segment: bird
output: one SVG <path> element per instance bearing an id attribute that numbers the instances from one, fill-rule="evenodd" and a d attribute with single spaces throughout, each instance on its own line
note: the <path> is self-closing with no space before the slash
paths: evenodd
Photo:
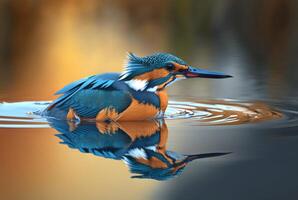
<path id="1" fill-rule="evenodd" d="M 127 60 L 122 73 L 107 73 L 89 76 L 76 81 L 69 84 L 55 93 L 56 95 L 60 95 L 58 98 L 49 104 L 43 113 L 46 116 L 73 121 L 139 121 L 151 119 L 162 118 L 168 105 L 168 100 L 167 87 L 178 80 L 193 78 L 228 78 L 233 76 L 218 72 L 214 72 L 203 69 L 196 68 L 189 65 L 182 59 L 172 54 L 166 53 L 155 53 L 141 57 L 133 53 L 128 53 Z"/>
<path id="2" fill-rule="evenodd" d="M 55 129 L 59 132 L 56 136 L 60 139 L 60 143 L 66 145 L 70 148 L 79 150 L 82 153 L 91 154 L 98 157 L 122 161 L 127 165 L 132 174 L 131 178 L 150 179 L 158 180 L 160 181 L 167 180 L 180 175 L 184 170 L 187 165 L 193 161 L 198 159 L 215 157 L 219 156 L 223 156 L 232 152 L 211 152 L 196 154 L 185 155 L 178 152 L 167 150 L 168 129 L 166 124 L 163 119 L 156 120 L 115 122 L 103 122 L 81 123 L 76 126 L 72 125 L 76 122 L 71 122 L 63 120 L 50 119 L 48 121 L 51 127 Z"/>

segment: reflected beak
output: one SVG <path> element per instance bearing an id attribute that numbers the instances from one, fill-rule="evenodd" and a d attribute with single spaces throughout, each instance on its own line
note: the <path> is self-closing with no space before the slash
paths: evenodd
<path id="1" fill-rule="evenodd" d="M 196 68 L 192 67 L 189 67 L 187 70 L 183 71 L 183 75 L 187 78 L 229 78 L 233 76 L 229 75 L 219 72 L 214 72 L 206 70 Z"/>
<path id="2" fill-rule="evenodd" d="M 232 153 L 230 152 L 220 152 L 216 153 L 210 153 L 200 154 L 192 155 L 188 155 L 184 161 L 185 162 L 190 162 L 197 159 L 207 158 L 221 156 L 226 155 Z"/>

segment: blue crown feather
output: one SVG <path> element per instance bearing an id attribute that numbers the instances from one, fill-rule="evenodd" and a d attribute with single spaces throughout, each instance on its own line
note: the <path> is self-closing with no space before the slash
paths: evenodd
<path id="1" fill-rule="evenodd" d="M 175 62 L 186 66 L 186 62 L 179 58 L 171 54 L 165 53 L 157 53 L 147 56 L 143 57 L 139 57 L 136 55 L 132 53 L 128 53 L 127 63 L 125 67 L 124 72 L 120 75 L 120 79 L 123 80 L 129 80 L 136 76 L 153 70 L 156 69 L 164 67 L 168 62 Z"/>
<path id="2" fill-rule="evenodd" d="M 134 54 L 130 52 L 129 51 L 127 58 L 127 63 L 125 67 L 124 71 L 120 76 L 120 80 L 128 80 L 132 78 L 137 75 L 142 74 L 146 72 L 148 72 L 152 70 L 144 61 L 141 57 L 139 57 Z"/>

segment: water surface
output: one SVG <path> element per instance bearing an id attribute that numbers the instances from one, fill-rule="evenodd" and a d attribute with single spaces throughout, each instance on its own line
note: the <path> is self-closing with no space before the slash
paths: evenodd
<path id="1" fill-rule="evenodd" d="M 236 193 L 241 193 L 242 186 L 237 185 L 241 181 L 253 190 L 264 184 L 280 184 L 281 188 L 290 193 L 296 193 L 295 187 L 282 187 L 281 181 L 295 181 L 293 174 L 298 166 L 295 156 L 297 148 L 295 137 L 290 137 L 298 135 L 296 131 L 297 111 L 292 109 L 296 104 L 284 104 L 280 102 L 247 102 L 232 100 L 200 100 L 192 98 L 181 99 L 170 102 L 164 119 L 155 120 L 146 122 L 88 123 L 76 124 L 50 118 L 44 118 L 39 115 L 39 111 L 44 109 L 50 102 L 13 102 L 0 104 L 0 125 L 2 154 L 1 158 L 3 187 L 9 189 L 5 194 L 7 198 L 17 198 L 18 194 L 32 198 L 58 199 L 63 198 L 81 199 L 82 197 L 90 199 L 103 198 L 119 198 L 123 195 L 127 198 L 135 198 L 156 199 L 164 198 L 175 199 L 185 198 L 184 192 L 191 194 L 192 187 L 200 191 L 203 196 L 213 196 L 211 188 L 217 188 L 218 192 L 232 197 L 231 188 L 235 187 L 239 189 Z M 111 187 L 116 189 L 118 193 L 111 193 Z M 189 195 L 190 200 L 196 197 Z M 261 175 L 262 179 L 255 181 Z M 225 182 L 229 178 L 229 185 Z M 284 163 L 289 161 L 290 165 Z"/>
<path id="2" fill-rule="evenodd" d="M 284 135 L 288 136 L 293 134 L 288 132 L 281 135 L 277 134 L 279 131 L 295 127 L 298 113 L 290 107 L 286 108 L 275 102 L 242 102 L 234 100 L 205 100 L 182 99 L 175 101 L 170 101 L 165 118 L 146 122 L 92 123 L 86 123 L 76 124 L 50 118 L 44 118 L 39 114 L 50 102 L 13 102 L 0 104 L 0 128 L 3 145 L 2 157 L 6 180 L 15 186 L 19 193 L 24 190 L 28 191 L 37 190 L 24 185 L 23 179 L 32 186 L 35 180 L 39 191 L 44 187 L 60 189 L 64 188 L 64 184 L 70 184 L 70 188 L 79 188 L 88 191 L 90 186 L 83 183 L 91 178 L 92 187 L 106 187 L 106 183 L 123 187 L 127 185 L 134 188 L 139 184 L 146 184 L 139 190 L 150 196 L 150 191 L 169 188 L 178 186 L 184 187 L 196 180 L 202 185 L 204 180 L 211 181 L 221 177 L 211 175 L 211 179 L 206 174 L 225 171 L 227 166 L 236 167 L 244 162 L 252 162 L 263 157 L 270 151 L 278 151 L 273 155 L 280 156 L 280 151 L 272 147 L 272 143 Z M 95 192 L 89 195 L 99 197 L 110 196 L 110 194 L 102 194 Z M 269 129 L 274 129 L 268 136 L 264 135 Z M 258 137 L 257 142 L 250 143 Z M 269 136 L 273 134 L 275 140 Z M 155 182 L 157 180 L 167 183 Z M 15 138 L 23 138 L 21 141 Z M 79 195 L 76 191 L 72 193 Z M 80 192 L 81 196 L 86 194 Z"/>

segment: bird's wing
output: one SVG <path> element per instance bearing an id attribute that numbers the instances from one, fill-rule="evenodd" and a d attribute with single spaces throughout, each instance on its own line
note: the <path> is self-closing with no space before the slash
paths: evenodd
<path id="1" fill-rule="evenodd" d="M 57 92 L 55 93 L 62 95 L 54 101 L 48 106 L 47 110 L 50 110 L 55 107 L 66 111 L 70 108 L 74 109 L 78 115 L 85 117 L 95 117 L 100 110 L 107 107 L 112 107 L 119 113 L 126 109 L 130 105 L 131 101 L 130 95 L 122 91 L 112 89 L 112 84 L 118 80 L 119 74 L 115 73 L 108 73 L 110 74 L 97 75 L 88 77 L 69 84 Z"/>
<path id="2" fill-rule="evenodd" d="M 71 83 L 67 85 L 55 93 L 56 95 L 69 93 L 74 91 L 78 91 L 87 87 L 93 89 L 103 88 L 107 88 L 113 84 L 119 77 L 119 73 L 105 73 L 107 74 L 96 75 L 90 76 Z"/>
<path id="3" fill-rule="evenodd" d="M 74 109 L 77 114 L 82 117 L 95 118 L 98 113 L 103 109 L 107 108 L 111 108 L 115 110 L 115 112 L 120 113 L 124 111 L 132 102 L 130 95 L 126 92 L 117 90 L 112 90 L 96 89 L 98 90 L 90 89 L 82 89 L 73 95 L 69 98 L 62 104 L 57 106 L 59 109 L 67 111 L 70 108 Z"/>

